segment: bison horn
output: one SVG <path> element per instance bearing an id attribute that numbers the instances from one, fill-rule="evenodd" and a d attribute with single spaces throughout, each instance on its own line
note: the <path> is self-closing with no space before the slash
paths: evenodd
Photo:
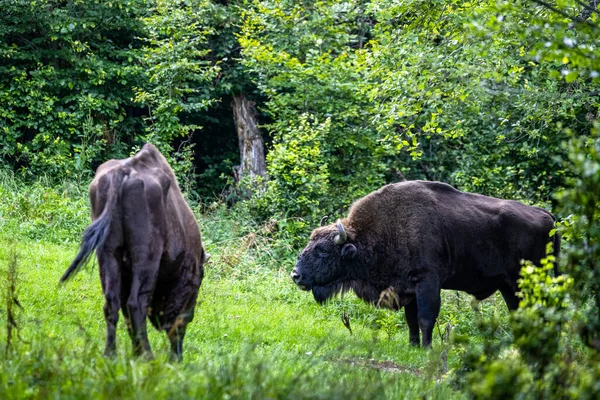
<path id="1" fill-rule="evenodd" d="M 340 245 L 344 244 L 347 240 L 347 234 L 345 230 L 341 221 L 342 220 L 338 220 L 337 222 L 337 226 L 339 233 L 335 236 L 335 240 L 334 238 L 336 244 Z"/>
<path id="2" fill-rule="evenodd" d="M 329 217 L 327 216 L 323 216 L 321 220 L 320 221 L 320 226 L 324 226 Z"/>

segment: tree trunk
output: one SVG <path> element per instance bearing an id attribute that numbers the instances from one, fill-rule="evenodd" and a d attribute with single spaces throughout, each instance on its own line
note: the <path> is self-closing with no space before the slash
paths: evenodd
<path id="1" fill-rule="evenodd" d="M 232 103 L 234 121 L 238 137 L 241 165 L 234 167 L 234 173 L 236 181 L 239 181 L 242 177 L 247 176 L 254 178 L 266 175 L 266 166 L 264 146 L 264 142 L 260 131 L 257 126 L 256 108 L 254 103 L 246 98 L 244 94 L 239 94 L 234 96 Z"/>

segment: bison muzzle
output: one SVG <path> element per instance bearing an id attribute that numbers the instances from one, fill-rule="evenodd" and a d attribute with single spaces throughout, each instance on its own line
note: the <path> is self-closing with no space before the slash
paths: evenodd
<path id="1" fill-rule="evenodd" d="M 199 229 L 194 215 L 182 196 L 174 174 L 167 161 L 153 145 L 147 143 L 138 154 L 123 160 L 109 160 L 99 167 L 89 189 L 93 222 L 84 232 L 81 247 L 75 259 L 61 278 L 61 282 L 66 281 L 84 265 L 95 249 L 97 256 L 102 287 L 105 298 L 104 312 L 107 328 L 105 355 L 114 355 L 116 351 L 116 327 L 121 309 L 136 355 L 152 356 L 146 328 L 147 317 L 157 329 L 167 332 L 171 345 L 171 360 L 182 360 L 182 345 L 187 325 L 193 318 L 199 288 L 203 278 L 203 266 L 209 257 L 203 248 Z"/>
<path id="2" fill-rule="evenodd" d="M 522 260 L 529 260 L 537 264 L 546 256 L 547 243 L 552 242 L 555 256 L 558 256 L 560 240 L 558 235 L 550 236 L 555 223 L 555 217 L 545 210 L 509 200 L 505 200 L 459 191 L 444 183 L 423 181 L 410 181 L 387 185 L 355 202 L 350 209 L 348 217 L 333 224 L 317 228 L 312 233 L 308 244 L 299 255 L 297 263 L 291 274 L 293 280 L 302 290 L 310 290 L 317 302 L 322 303 L 338 293 L 353 290 L 359 298 L 376 305 L 396 309 L 404 307 L 411 345 L 420 346 L 422 332 L 424 348 L 431 345 L 432 331 L 440 310 L 440 289 L 449 289 L 467 292 L 481 301 L 499 290 L 510 310 L 517 309 L 519 302 L 517 293 Z"/>

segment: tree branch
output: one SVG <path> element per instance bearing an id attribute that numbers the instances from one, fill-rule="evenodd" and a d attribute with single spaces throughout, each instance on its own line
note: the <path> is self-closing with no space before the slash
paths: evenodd
<path id="1" fill-rule="evenodd" d="M 600 1 L 598 0 L 590 0 L 590 1 L 589 5 L 580 0 L 574 0 L 584 8 L 579 15 L 579 16 L 582 20 L 586 20 L 590 18 L 591 14 L 595 12 L 595 13 L 600 14 L 600 13 L 597 8 L 600 3 Z"/>
<path id="2" fill-rule="evenodd" d="M 562 16 L 571 20 L 576 23 L 585 24 L 589 26 L 594 28 L 598 28 L 598 26 L 590 21 L 586 19 L 584 19 L 579 16 L 574 16 L 570 15 L 564 11 L 563 11 L 544 1 L 540 0 L 532 0 L 533 2 L 538 4 Z M 591 0 L 594 1 L 596 0 Z"/>

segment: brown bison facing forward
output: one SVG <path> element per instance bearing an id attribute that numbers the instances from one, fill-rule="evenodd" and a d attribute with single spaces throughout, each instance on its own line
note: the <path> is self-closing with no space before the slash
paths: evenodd
<path id="1" fill-rule="evenodd" d="M 419 327 L 423 335 L 423 347 L 431 346 L 432 331 L 440 309 L 440 289 L 460 290 L 472 294 L 478 299 L 484 299 L 500 290 L 510 311 L 518 308 L 517 284 L 523 259 L 538 263 L 545 256 L 547 243 L 553 239 L 556 256 L 559 249 L 559 237 L 549 237 L 555 221 L 553 215 L 543 209 L 524 205 L 518 202 L 461 192 L 442 182 L 410 181 L 385 186 L 354 203 L 348 217 L 332 225 L 314 229 L 309 243 L 299 256 L 291 277 L 301 289 L 312 291 L 316 301 L 322 303 L 339 292 L 352 289 L 362 300 L 395 309 L 405 308 L 405 314 L 410 334 L 410 343 L 418 346 L 420 342 Z"/>
<path id="2" fill-rule="evenodd" d="M 171 359 L 181 360 L 183 341 L 187 324 L 192 320 L 198 292 L 203 276 L 203 265 L 209 257 L 203 248 L 200 233 L 194 216 L 182 196 L 173 172 L 166 160 L 153 145 L 147 143 L 137 155 L 123 160 L 109 160 L 99 167 L 89 189 L 93 222 L 84 233 L 80 250 L 75 259 L 59 281 L 64 282 L 83 266 L 95 249 L 97 255 L 102 286 L 106 301 L 104 311 L 107 327 L 105 355 L 114 355 L 116 348 L 115 340 L 119 309 L 121 309 L 132 341 L 135 354 L 153 357 L 145 328 L 147 316 L 155 327 L 166 332 L 171 344 Z"/>

